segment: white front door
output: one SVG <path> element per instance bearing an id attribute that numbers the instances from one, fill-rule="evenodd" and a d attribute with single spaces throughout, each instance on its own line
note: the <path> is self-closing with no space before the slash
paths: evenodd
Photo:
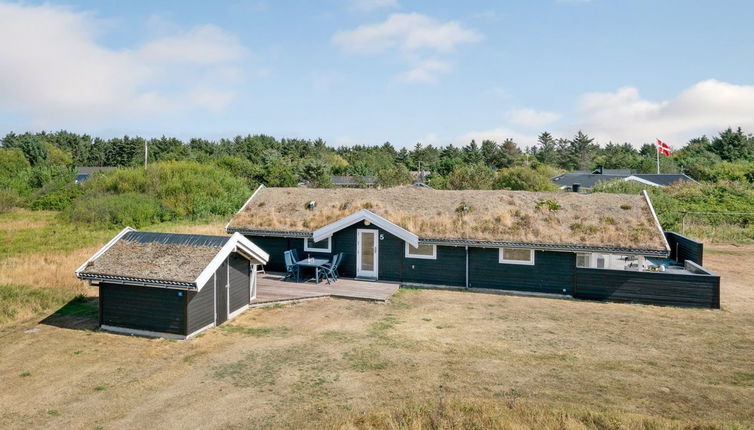
<path id="1" fill-rule="evenodd" d="M 370 229 L 357 229 L 357 266 L 356 273 L 357 277 L 378 278 L 378 231 Z"/>

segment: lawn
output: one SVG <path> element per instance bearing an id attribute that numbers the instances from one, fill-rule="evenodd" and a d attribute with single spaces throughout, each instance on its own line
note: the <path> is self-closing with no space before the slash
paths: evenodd
<path id="1" fill-rule="evenodd" d="M 630 428 L 752 428 L 754 409 L 754 276 L 753 247 L 717 246 L 707 250 L 706 265 L 723 275 L 722 310 L 701 310 L 431 290 L 402 289 L 387 305 L 331 298 L 249 311 L 230 323 L 187 342 L 121 336 L 95 331 L 96 300 L 75 299 L 63 308 L 68 296 L 43 299 L 53 310 L 31 309 L 31 314 L 0 326 L 0 404 L 0 428 L 144 428 L 159 423 L 165 428 L 385 428 Z M 211 231 L 222 227 L 172 226 L 166 229 Z"/>

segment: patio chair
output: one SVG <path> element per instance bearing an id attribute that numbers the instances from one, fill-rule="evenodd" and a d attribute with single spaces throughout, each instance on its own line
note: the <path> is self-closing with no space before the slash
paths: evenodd
<path id="1" fill-rule="evenodd" d="M 343 253 L 340 253 L 333 256 L 331 264 L 330 262 L 322 266 L 323 270 L 324 270 L 326 279 L 329 284 L 332 279 L 334 283 L 339 277 L 337 270 L 343 257 Z"/>
<path id="2" fill-rule="evenodd" d="M 293 259 L 294 264 L 295 263 L 301 260 L 298 255 L 297 252 L 298 251 L 294 248 L 289 251 L 290 252 Z"/>
<path id="3" fill-rule="evenodd" d="M 286 268 L 286 274 L 284 279 L 294 279 L 299 280 L 299 270 L 300 270 L 299 266 L 295 264 L 296 262 L 293 257 L 291 251 L 285 251 L 284 256 Z"/>

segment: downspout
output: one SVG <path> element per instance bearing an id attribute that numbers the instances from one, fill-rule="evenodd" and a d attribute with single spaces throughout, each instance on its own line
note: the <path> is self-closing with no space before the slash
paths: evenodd
<path id="1" fill-rule="evenodd" d="M 468 246 L 465 246 L 465 288 L 469 290 L 469 250 Z"/>

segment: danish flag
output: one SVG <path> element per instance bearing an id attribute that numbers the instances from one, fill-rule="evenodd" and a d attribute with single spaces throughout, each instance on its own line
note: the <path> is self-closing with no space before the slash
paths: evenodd
<path id="1" fill-rule="evenodd" d="M 666 143 L 658 139 L 657 140 L 657 152 L 665 156 L 670 156 L 671 152 L 671 150 L 670 146 Z"/>

